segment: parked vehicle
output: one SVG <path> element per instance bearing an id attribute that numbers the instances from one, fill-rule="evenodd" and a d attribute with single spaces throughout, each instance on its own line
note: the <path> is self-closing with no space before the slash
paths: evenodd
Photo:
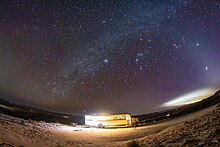
<path id="1" fill-rule="evenodd" d="M 103 115 L 85 115 L 85 124 L 89 126 L 100 127 L 98 128 L 113 127 L 123 127 L 132 126 L 132 121 L 131 114 L 127 113 L 124 113 L 122 114 Z"/>

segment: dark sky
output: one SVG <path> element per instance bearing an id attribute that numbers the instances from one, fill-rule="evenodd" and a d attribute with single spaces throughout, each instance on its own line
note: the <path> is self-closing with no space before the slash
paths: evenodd
<path id="1" fill-rule="evenodd" d="M 203 88 L 220 86 L 220 1 L 216 0 L 162 0 L 158 1 L 138 0 L 43 0 L 1 0 L 0 5 L 0 97 L 14 101 L 50 110 L 75 114 L 106 112 L 122 112 L 139 113 L 148 112 L 152 109 L 182 94 Z"/>

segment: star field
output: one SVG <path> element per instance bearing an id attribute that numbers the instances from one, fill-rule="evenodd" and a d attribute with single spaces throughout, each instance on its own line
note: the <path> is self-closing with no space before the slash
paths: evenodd
<path id="1" fill-rule="evenodd" d="M 220 1 L 214 1 L 202 0 L 198 1 L 188 0 L 169 1 L 126 0 L 107 0 L 80 0 L 72 1 L 32 0 L 26 1 L 13 0 L 0 2 L 0 96 L 18 102 L 50 110 L 68 113 L 79 114 L 103 112 L 108 112 L 112 113 L 119 112 L 144 113 L 176 96 L 198 89 L 206 87 L 220 87 L 220 80 L 219 76 L 220 70 Z"/>

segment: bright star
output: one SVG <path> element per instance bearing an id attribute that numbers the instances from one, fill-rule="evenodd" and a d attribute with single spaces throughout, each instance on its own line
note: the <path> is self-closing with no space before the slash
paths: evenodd
<path id="1" fill-rule="evenodd" d="M 206 65 L 205 70 L 208 71 L 208 67 Z"/>
<path id="2" fill-rule="evenodd" d="M 104 63 L 108 63 L 110 61 L 108 59 L 104 59 Z"/>

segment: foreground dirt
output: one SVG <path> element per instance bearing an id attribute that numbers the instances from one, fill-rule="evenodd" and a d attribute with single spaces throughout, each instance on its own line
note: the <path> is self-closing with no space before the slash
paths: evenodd
<path id="1" fill-rule="evenodd" d="M 220 105 L 210 108 L 206 111 L 201 111 L 201 112 L 190 115 L 193 118 L 188 118 L 184 120 L 181 123 L 174 126 L 170 126 L 163 130 L 155 134 L 150 135 L 140 139 L 139 143 L 143 146 L 190 146 L 188 147 L 195 146 L 201 146 L 201 147 L 205 146 L 209 147 L 214 146 L 220 146 Z"/>
<path id="2" fill-rule="evenodd" d="M 134 144 L 142 146 L 213 146 L 220 146 L 220 105 L 214 106 L 207 109 L 172 120 L 157 124 L 142 127 L 132 128 L 108 129 L 87 128 L 66 126 L 58 124 L 53 124 L 28 120 L 24 120 L 0 114 L 0 146 L 28 146 L 26 147 L 35 146 L 37 147 L 52 146 L 58 147 L 67 146 L 127 146 Z"/>

